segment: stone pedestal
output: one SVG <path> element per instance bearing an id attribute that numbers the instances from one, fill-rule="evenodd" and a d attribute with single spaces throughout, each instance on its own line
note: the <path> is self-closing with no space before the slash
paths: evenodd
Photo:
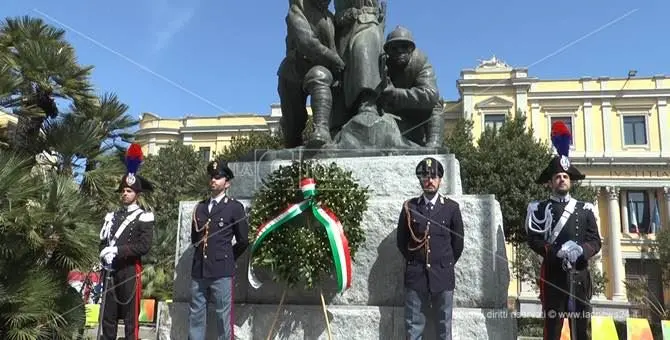
<path id="1" fill-rule="evenodd" d="M 329 282 L 324 286 L 333 339 L 404 339 L 403 278 L 404 262 L 396 246 L 396 226 L 402 203 L 408 198 L 420 195 L 421 191 L 414 173 L 416 165 L 425 155 L 399 156 L 334 158 L 318 160 L 325 163 L 335 162 L 341 167 L 351 171 L 360 184 L 371 188 L 369 207 L 364 215 L 362 225 L 366 233 L 366 241 L 360 248 L 354 261 L 352 287 L 341 295 L 333 294 L 335 282 Z M 492 195 L 471 196 L 462 194 L 459 162 L 451 155 L 432 155 L 443 163 L 446 172 L 440 192 L 459 202 L 464 222 L 465 250 L 456 266 L 456 284 L 453 329 L 454 339 L 516 339 L 516 322 L 507 313 L 507 294 L 509 278 L 500 207 Z M 258 290 L 253 289 L 247 282 L 248 250 L 246 255 L 239 259 L 234 293 L 235 301 L 236 336 L 240 339 L 264 339 L 268 333 L 284 288 L 268 280 L 259 267 L 255 271 L 265 284 Z M 186 339 L 192 249 L 190 245 L 190 218 L 195 202 L 182 202 L 180 208 L 180 226 L 178 232 L 174 303 L 162 307 L 159 333 L 174 339 Z M 276 329 L 274 339 L 328 339 L 318 290 L 314 292 L 288 290 Z M 261 179 L 281 165 L 291 164 L 286 160 L 230 164 L 236 176 L 229 194 L 249 207 L 254 192 L 262 186 Z M 209 338 L 214 336 L 215 322 L 211 314 L 208 321 Z M 428 326 L 425 339 L 432 339 L 433 327 Z"/>

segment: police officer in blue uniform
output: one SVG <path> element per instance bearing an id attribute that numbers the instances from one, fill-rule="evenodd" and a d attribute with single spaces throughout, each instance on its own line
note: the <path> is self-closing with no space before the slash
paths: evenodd
<path id="1" fill-rule="evenodd" d="M 226 195 L 230 182 L 235 177 L 225 161 L 213 161 L 208 164 L 207 171 L 210 176 L 210 185 L 211 197 L 199 202 L 194 209 L 192 220 L 192 244 L 195 249 L 193 254 L 190 313 L 189 320 L 189 340 L 205 340 L 206 324 L 206 309 L 210 291 L 214 300 L 219 340 L 234 339 L 233 295 L 234 285 L 235 262 L 245 251 L 249 244 L 248 238 L 249 228 L 245 209 L 240 202 Z M 233 246 L 233 235 L 236 239 Z"/>
<path id="2" fill-rule="evenodd" d="M 430 157 L 422 160 L 414 170 L 423 190 L 423 195 L 406 201 L 400 213 L 397 230 L 397 246 L 406 261 L 404 280 L 405 290 L 405 320 L 406 338 L 411 340 L 422 339 L 426 318 L 422 311 L 424 306 L 433 306 L 438 339 L 451 339 L 453 299 L 453 292 L 455 288 L 455 266 L 461 255 L 464 247 L 463 224 L 460 208 L 458 203 L 438 193 L 444 170 L 442 164 L 435 159 Z"/>
<path id="3" fill-rule="evenodd" d="M 560 340 L 564 313 L 573 311 L 570 325 L 572 334 L 579 340 L 589 339 L 590 301 L 592 295 L 592 283 L 587 261 L 601 250 L 601 239 L 599 234 L 595 207 L 591 203 L 579 201 L 571 197 L 570 190 L 574 181 L 581 180 L 586 177 L 571 164 L 567 156 L 554 156 L 536 181 L 537 184 L 548 185 L 552 192 L 549 199 L 530 202 L 527 210 L 526 227 L 529 247 L 536 253 L 543 257 L 540 274 L 540 296 L 544 317 L 544 340 Z M 569 287 L 572 280 L 572 295 Z"/>

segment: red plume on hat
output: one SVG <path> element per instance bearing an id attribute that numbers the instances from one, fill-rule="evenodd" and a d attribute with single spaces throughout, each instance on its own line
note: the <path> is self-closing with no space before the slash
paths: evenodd
<path id="1" fill-rule="evenodd" d="M 559 156 L 563 156 L 567 158 L 569 155 L 569 151 L 572 140 L 571 132 L 567 126 L 563 121 L 557 121 L 552 124 L 551 133 L 551 140 L 553 145 L 556 149 Z"/>
<path id="2" fill-rule="evenodd" d="M 136 174 L 140 166 L 143 161 L 143 153 L 140 145 L 136 143 L 131 144 L 126 153 L 125 159 L 125 163 L 126 167 L 128 173 L 132 174 Z"/>

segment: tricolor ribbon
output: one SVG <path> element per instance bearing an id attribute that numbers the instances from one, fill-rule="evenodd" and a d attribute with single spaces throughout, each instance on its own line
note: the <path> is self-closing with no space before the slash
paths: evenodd
<path id="1" fill-rule="evenodd" d="M 262 284 L 253 273 L 252 264 L 253 253 L 261 246 L 263 241 L 269 234 L 278 229 L 284 224 L 299 215 L 306 210 L 311 208 L 313 214 L 326 230 L 329 241 L 337 276 L 338 288 L 340 293 L 349 288 L 351 284 L 351 262 L 349 245 L 342 226 L 339 220 L 334 213 L 327 208 L 322 206 L 315 201 L 316 189 L 316 183 L 314 179 L 310 178 L 306 178 L 300 181 L 300 188 L 303 193 L 304 201 L 291 205 L 277 216 L 261 225 L 257 232 L 255 240 L 251 247 L 249 264 L 248 269 L 248 279 L 251 285 L 256 289 L 260 288 Z"/>

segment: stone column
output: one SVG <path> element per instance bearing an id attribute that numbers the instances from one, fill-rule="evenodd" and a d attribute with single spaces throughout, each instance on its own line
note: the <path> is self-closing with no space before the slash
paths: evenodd
<path id="1" fill-rule="evenodd" d="M 666 210 L 667 215 L 665 220 L 661 222 L 663 228 L 670 228 L 670 187 L 664 187 L 663 190 L 664 190 L 664 194 Z"/>
<path id="2" fill-rule="evenodd" d="M 601 105 L 602 119 L 603 124 L 606 128 L 610 126 L 611 114 L 611 108 L 612 106 L 609 100 L 603 100 Z M 607 157 L 611 156 L 612 152 L 611 137 L 611 129 L 605 128 L 603 131 L 603 136 L 604 156 Z"/>
<path id="3" fill-rule="evenodd" d="M 629 233 L 628 204 L 627 195 L 627 191 L 620 191 L 620 200 L 621 222 L 621 227 L 622 233 L 627 234 Z"/>
<path id="4" fill-rule="evenodd" d="M 612 300 L 626 300 L 624 289 L 622 267 L 622 257 L 620 241 L 621 237 L 620 212 L 618 198 L 619 200 L 619 187 L 606 187 L 608 195 L 609 227 L 608 234 L 609 255 L 611 270 L 611 275 L 609 275 L 612 283 Z"/>

